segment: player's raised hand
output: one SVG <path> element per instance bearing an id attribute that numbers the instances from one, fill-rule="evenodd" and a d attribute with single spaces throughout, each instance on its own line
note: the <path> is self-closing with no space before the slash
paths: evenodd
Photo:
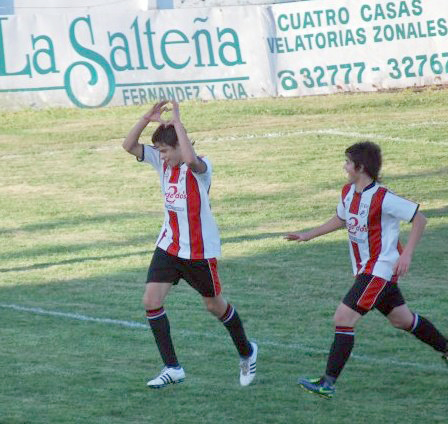
<path id="1" fill-rule="evenodd" d="M 172 106 L 173 107 L 168 110 L 172 111 L 172 118 L 164 125 L 174 125 L 175 123 L 179 123 L 181 122 L 180 115 L 179 103 L 177 101 L 173 100 L 172 100 L 168 103 L 171 103 Z"/>
<path id="2" fill-rule="evenodd" d="M 166 105 L 170 102 L 166 101 L 161 101 L 163 102 L 156 103 L 144 116 L 143 114 L 143 118 L 149 122 L 158 122 L 166 125 L 166 120 L 165 122 L 162 118 L 162 114 L 167 111 L 168 111 L 168 107 Z"/>
<path id="3" fill-rule="evenodd" d="M 289 233 L 284 236 L 285 239 L 289 241 L 295 241 L 299 242 L 306 241 L 310 240 L 309 234 L 306 232 L 300 232 L 302 233 L 297 232 L 295 233 Z"/>

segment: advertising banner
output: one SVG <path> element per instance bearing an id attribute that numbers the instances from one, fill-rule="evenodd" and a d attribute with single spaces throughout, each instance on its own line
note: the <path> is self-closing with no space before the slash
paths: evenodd
<path id="1" fill-rule="evenodd" d="M 267 39 L 271 62 L 275 64 L 278 88 L 277 95 L 294 96 L 334 93 L 340 91 L 370 91 L 448 83 L 448 3 L 435 0 L 371 1 L 353 1 L 335 0 L 331 2 L 318 1 L 271 6 L 274 27 Z"/>
<path id="2" fill-rule="evenodd" d="M 131 14 L 110 14 L 94 13 L 83 15 L 36 14 L 9 16 L 0 16 L 0 108 L 67 106 L 85 108 L 152 103 L 160 99 L 173 99 L 180 101 L 195 99 L 245 99 L 253 97 L 314 95 L 348 91 L 370 91 L 448 83 L 448 3 L 435 0 L 337 0 L 331 1 L 318 0 L 265 6 L 248 6 L 150 11 Z"/>
<path id="3" fill-rule="evenodd" d="M 267 47 L 260 43 L 266 31 L 262 8 L 235 7 L 223 9 L 198 9 L 146 12 L 136 15 L 102 15 L 71 16 L 37 15 L 0 17 L 0 103 L 1 107 L 16 106 L 74 106 L 86 108 L 147 103 L 160 99 L 173 99 L 180 101 L 194 99 L 240 99 L 269 96 L 274 92 L 274 79 L 269 73 Z"/>

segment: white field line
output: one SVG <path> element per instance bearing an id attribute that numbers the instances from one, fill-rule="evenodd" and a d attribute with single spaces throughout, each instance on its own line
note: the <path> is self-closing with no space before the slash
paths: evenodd
<path id="1" fill-rule="evenodd" d="M 194 138 L 199 142 L 212 142 L 235 141 L 269 138 L 289 137 L 293 136 L 310 135 L 335 135 L 344 137 L 353 138 L 376 140 L 410 143 L 431 144 L 437 144 L 448 145 L 448 141 L 434 142 L 419 139 L 392 137 L 380 134 L 364 133 L 349 131 L 345 131 L 338 129 L 332 129 L 327 129 L 306 130 L 284 131 L 279 131 L 263 133 L 250 133 L 233 136 L 231 135 L 220 137 L 214 137 Z M 122 149 L 121 145 L 113 145 L 112 147 L 105 144 L 96 148 L 88 150 L 101 151 L 106 151 Z M 122 141 L 120 140 L 107 140 L 110 141 Z"/>
<path id="2" fill-rule="evenodd" d="M 96 323 L 121 326 L 126 328 L 141 329 L 147 329 L 147 325 L 142 323 L 131 321 L 92 317 L 76 313 L 72 313 L 48 310 L 43 309 L 39 307 L 29 307 L 13 304 L 8 304 L 0 303 L 0 308 L 9 309 L 21 312 L 26 312 L 40 315 L 44 315 Z M 400 361 L 390 358 L 379 359 L 364 355 L 352 354 L 351 357 L 359 361 L 376 364 L 404 368 L 414 368 L 423 371 L 435 372 L 448 371 L 448 369 L 439 365 L 430 365 L 412 362 Z M 258 339 L 259 346 L 271 346 L 277 349 L 283 348 L 298 351 L 311 353 L 324 354 L 328 353 L 328 350 L 316 348 L 296 343 L 283 343 L 270 340 L 262 340 Z M 175 333 L 188 338 L 192 336 L 201 337 L 205 337 L 217 339 L 221 339 L 222 335 L 215 334 L 207 332 L 205 333 L 186 330 L 182 330 Z"/>
<path id="3" fill-rule="evenodd" d="M 305 135 L 335 135 L 343 137 L 385 141 L 408 143 L 414 143 L 436 145 L 443 145 L 448 146 L 448 141 L 433 141 L 411 138 L 392 137 L 380 134 L 366 133 L 351 131 L 343 131 L 345 130 L 335 129 L 306 130 L 302 130 L 281 132 L 275 132 L 260 134 L 249 134 L 237 136 L 231 136 L 212 138 L 208 139 L 206 138 L 202 141 L 233 141 L 263 138 L 271 138 L 286 137 Z"/>
<path id="4" fill-rule="evenodd" d="M 325 129 L 307 130 L 283 131 L 279 131 L 263 133 L 251 133 L 234 136 L 213 137 L 195 138 L 199 142 L 210 142 L 233 141 L 247 140 L 261 138 L 275 138 L 288 136 L 313 135 L 335 135 L 345 137 L 396 142 L 428 144 L 443 145 L 448 145 L 448 141 L 431 141 L 414 138 L 391 137 L 386 135 L 343 130 L 336 128 L 329 128 Z M 115 145 L 111 147 L 106 144 L 90 150 L 103 151 L 122 149 L 121 145 Z M 120 141 L 122 139 L 115 139 L 107 141 Z M 409 126 L 417 126 L 420 124 L 417 123 Z M 441 125 L 447 123 L 438 123 Z"/>
<path id="5" fill-rule="evenodd" d="M 419 122 L 408 124 L 409 127 L 418 127 L 443 126 L 447 124 L 445 121 L 422 121 L 424 122 Z"/>
<path id="6" fill-rule="evenodd" d="M 431 141 L 413 138 L 392 137 L 380 134 L 366 133 L 351 131 L 347 131 L 335 128 L 330 129 L 304 130 L 291 131 L 281 132 L 283 131 L 257 134 L 245 134 L 237 136 L 213 137 L 198 138 L 198 142 L 208 142 L 237 141 L 261 138 L 273 138 L 306 135 L 325 135 L 338 136 L 350 138 L 367 139 L 371 140 L 397 142 L 408 143 L 413 143 L 448 146 L 448 141 Z M 113 151 L 122 149 L 121 145 L 122 139 L 112 139 L 105 142 L 102 145 L 95 148 L 81 149 L 87 151 Z M 21 158 L 27 155 L 26 153 L 21 155 L 13 154 L 0 155 L 0 159 L 12 159 Z M 34 154 L 33 152 L 33 157 L 40 156 L 56 155 L 58 153 L 65 154 L 65 151 L 50 152 L 46 151 Z M 109 143 L 117 141 L 117 144 L 110 145 Z M 418 126 L 418 123 L 411 126 Z"/>

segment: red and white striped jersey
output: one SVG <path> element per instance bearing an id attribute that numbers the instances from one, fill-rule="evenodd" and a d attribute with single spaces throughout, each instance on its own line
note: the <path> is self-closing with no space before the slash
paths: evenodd
<path id="1" fill-rule="evenodd" d="M 211 164 L 207 158 L 202 158 L 207 167 L 206 171 L 200 174 L 192 171 L 185 163 L 171 168 L 160 158 L 160 154 L 156 148 L 144 144 L 142 161 L 150 164 L 159 172 L 162 193 L 165 201 L 165 219 L 159 236 L 156 245 L 170 254 L 186 259 L 208 259 L 220 256 L 221 252 L 221 247 L 219 231 L 211 211 L 208 194 L 211 184 L 212 168 Z"/>
<path id="2" fill-rule="evenodd" d="M 355 184 L 348 184 L 343 187 L 340 201 L 337 207 L 337 214 L 339 218 L 345 221 L 348 232 L 350 253 L 354 275 L 362 273 L 371 274 L 390 281 L 393 275 L 393 268 L 400 255 L 401 248 L 399 242 L 400 221 L 411 221 L 419 208 L 418 204 L 397 195 L 375 182 L 365 188 L 363 192 L 359 193 L 355 191 Z"/>

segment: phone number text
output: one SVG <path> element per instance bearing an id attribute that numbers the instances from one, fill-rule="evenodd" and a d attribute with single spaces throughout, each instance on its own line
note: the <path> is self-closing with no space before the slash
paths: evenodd
<path id="1" fill-rule="evenodd" d="M 297 89 L 300 83 L 307 88 L 323 87 L 344 84 L 363 83 L 367 74 L 366 71 L 373 73 L 380 72 L 386 72 L 390 78 L 397 80 L 407 78 L 412 78 L 436 75 L 448 74 L 448 52 L 442 53 L 435 53 L 429 56 L 427 55 L 405 56 L 400 59 L 393 58 L 389 58 L 386 63 L 387 70 L 378 66 L 370 67 L 364 62 L 360 62 L 323 66 L 305 67 L 301 68 L 296 72 L 286 69 L 278 72 L 277 76 L 280 80 L 283 89 L 288 90 Z"/>

